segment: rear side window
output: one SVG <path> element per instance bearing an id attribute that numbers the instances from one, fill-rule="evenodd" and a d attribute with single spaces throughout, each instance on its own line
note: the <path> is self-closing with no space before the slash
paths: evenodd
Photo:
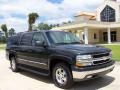
<path id="1" fill-rule="evenodd" d="M 22 45 L 31 46 L 32 34 L 33 33 L 26 33 L 25 35 L 24 33 L 21 39 L 20 45 Z"/>
<path id="2" fill-rule="evenodd" d="M 13 37 L 9 37 L 7 40 L 7 45 L 18 45 L 18 37 L 16 36 L 11 36 Z"/>

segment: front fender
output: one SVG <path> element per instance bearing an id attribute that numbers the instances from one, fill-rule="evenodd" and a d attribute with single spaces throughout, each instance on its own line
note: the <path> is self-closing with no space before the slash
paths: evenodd
<path id="1" fill-rule="evenodd" d="M 67 62 L 69 64 L 73 64 L 74 62 L 72 57 L 61 55 L 51 55 L 50 58 L 50 63 L 52 59 L 53 60 L 61 60 Z"/>

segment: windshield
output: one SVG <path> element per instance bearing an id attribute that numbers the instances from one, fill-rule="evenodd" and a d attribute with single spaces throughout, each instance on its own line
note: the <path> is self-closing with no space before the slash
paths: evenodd
<path id="1" fill-rule="evenodd" d="M 53 32 L 48 32 L 46 33 L 49 41 L 50 41 L 51 44 L 80 44 L 80 39 L 78 38 L 73 34 L 69 32 L 59 31 L 51 31 Z"/>

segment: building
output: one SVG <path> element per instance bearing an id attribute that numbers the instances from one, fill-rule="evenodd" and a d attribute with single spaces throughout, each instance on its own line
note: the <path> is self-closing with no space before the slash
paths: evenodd
<path id="1" fill-rule="evenodd" d="M 86 43 L 84 44 L 93 43 L 110 43 L 108 44 L 115 42 L 120 42 L 120 3 L 119 3 L 115 0 L 104 0 L 104 2 L 97 8 L 95 13 L 81 12 L 76 14 L 74 17 L 75 18 L 73 22 L 68 24 L 60 25 L 60 27 L 56 27 L 52 29 L 54 30 L 63 30 L 75 33 L 78 36 Z"/>

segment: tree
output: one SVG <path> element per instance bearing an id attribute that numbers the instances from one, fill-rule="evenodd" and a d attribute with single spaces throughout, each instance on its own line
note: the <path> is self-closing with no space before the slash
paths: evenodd
<path id="1" fill-rule="evenodd" d="M 13 36 L 15 33 L 15 29 L 13 28 L 12 27 L 9 31 L 9 36 Z"/>
<path id="2" fill-rule="evenodd" d="M 61 24 L 56 24 L 57 27 L 61 26 L 59 25 Z"/>
<path id="3" fill-rule="evenodd" d="M 1 27 L 2 30 L 5 34 L 6 40 L 8 37 L 8 30 L 6 24 L 2 24 Z"/>
<path id="4" fill-rule="evenodd" d="M 67 24 L 67 22 L 63 22 L 62 24 Z"/>
<path id="5" fill-rule="evenodd" d="M 32 31 L 32 26 L 35 22 L 39 16 L 37 13 L 30 13 L 28 16 L 28 22 L 29 26 L 28 30 L 29 32 Z"/>
<path id="6" fill-rule="evenodd" d="M 68 23 L 72 23 L 72 21 L 68 21 Z"/>
<path id="7" fill-rule="evenodd" d="M 50 30 L 52 28 L 51 25 L 45 24 L 46 23 L 41 23 L 39 24 L 38 25 L 38 29 L 41 30 Z"/>

